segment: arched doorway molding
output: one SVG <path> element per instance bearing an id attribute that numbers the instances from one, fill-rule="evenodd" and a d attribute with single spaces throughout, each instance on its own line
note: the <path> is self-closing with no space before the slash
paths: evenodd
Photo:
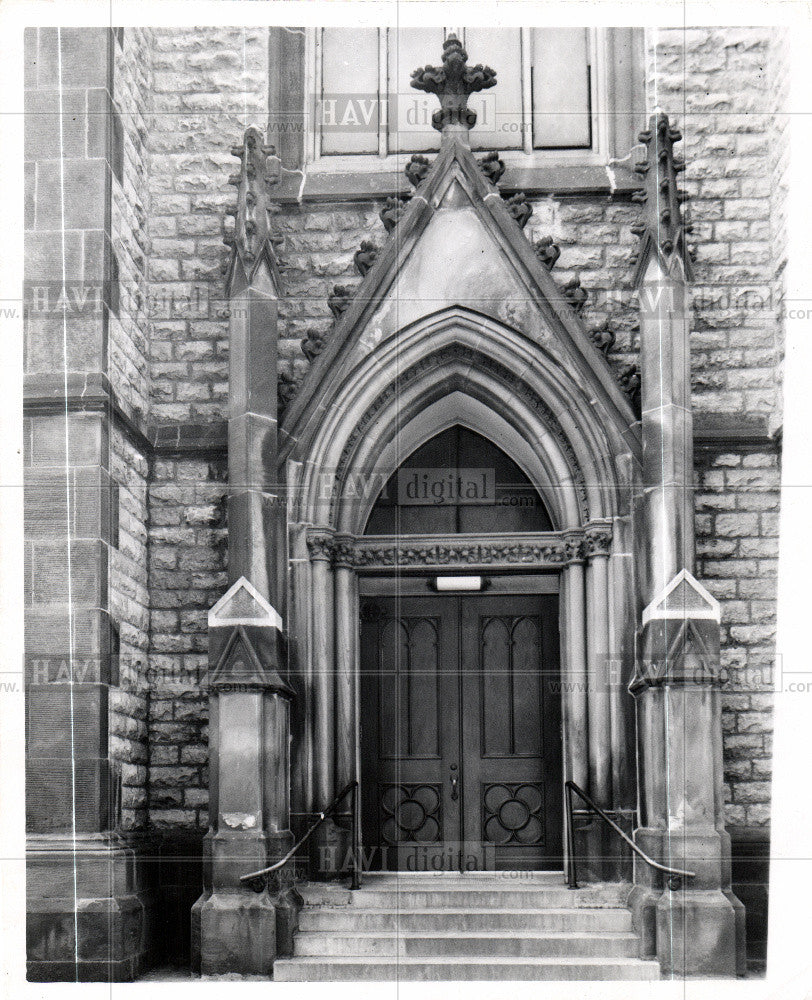
<path id="1" fill-rule="evenodd" d="M 329 387 L 304 426 L 288 429 L 289 486 L 295 487 L 297 521 L 359 534 L 362 507 L 353 518 L 341 502 L 343 479 L 374 474 L 384 452 L 402 457 L 432 435 L 420 429 L 421 414 L 450 391 L 460 391 L 482 405 L 468 407 L 468 419 L 479 420 L 478 432 L 493 436 L 481 426 L 482 406 L 502 421 L 502 431 L 514 440 L 504 448 L 542 488 L 546 480 L 563 495 L 550 506 L 558 511 L 557 523 L 562 530 L 627 513 L 629 466 L 619 458 L 634 455 L 638 440 L 628 426 L 623 426 L 611 408 L 602 406 L 593 389 L 579 384 L 571 372 L 546 349 L 517 330 L 468 309 L 457 306 L 421 319 L 359 359 L 350 373 L 337 368 L 335 385 Z M 335 475 L 338 498 L 326 498 L 325 479 Z M 587 497 L 576 505 L 574 496 L 563 496 L 577 486 Z M 537 459 L 528 461 L 528 447 Z"/>
<path id="2" fill-rule="evenodd" d="M 442 558 L 471 566 L 484 559 L 493 571 L 514 568 L 511 558 L 527 570 L 560 573 L 562 668 L 569 689 L 564 698 L 565 764 L 567 774 L 588 788 L 602 804 L 611 807 L 630 770 L 626 691 L 608 681 L 614 662 L 621 678 L 633 659 L 624 625 L 634 612 L 629 522 L 630 495 L 638 441 L 634 433 L 543 346 L 518 331 L 465 308 L 456 306 L 420 320 L 381 344 L 354 347 L 354 365 L 337 365 L 335 377 L 301 426 L 286 428 L 290 578 L 288 606 L 292 677 L 303 695 L 293 736 L 299 743 L 293 785 L 294 807 L 306 812 L 323 808 L 341 785 L 359 772 L 357 681 L 358 572 L 404 565 L 400 548 L 410 541 L 394 538 L 375 548 L 370 537 L 361 539 L 369 512 L 382 485 L 409 454 L 439 432 L 459 423 L 486 437 L 508 454 L 539 488 L 557 530 L 494 547 L 458 546 L 449 538 Z M 429 573 L 437 557 L 434 547 L 409 547 L 409 558 Z"/>

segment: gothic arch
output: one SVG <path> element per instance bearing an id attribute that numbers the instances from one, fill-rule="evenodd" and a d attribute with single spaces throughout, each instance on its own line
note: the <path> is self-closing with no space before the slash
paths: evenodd
<path id="1" fill-rule="evenodd" d="M 296 521 L 351 534 L 361 533 L 368 507 L 347 500 L 345 484 L 393 470 L 401 459 L 452 422 L 461 422 L 499 444 L 543 491 L 559 531 L 583 526 L 590 521 L 610 519 L 627 512 L 629 460 L 634 455 L 635 439 L 545 348 L 515 329 L 468 309 L 457 306 L 422 318 L 364 355 L 349 372 L 337 368 L 335 384 L 329 385 L 318 408 L 303 427 L 290 429 L 289 483 L 297 500 Z M 326 477 L 334 477 L 335 493 L 327 499 Z"/>

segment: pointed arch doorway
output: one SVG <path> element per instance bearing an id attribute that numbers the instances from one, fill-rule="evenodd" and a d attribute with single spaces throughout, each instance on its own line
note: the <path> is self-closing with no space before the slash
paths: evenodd
<path id="1" fill-rule="evenodd" d="M 372 868 L 414 871 L 561 869 L 562 744 L 559 659 L 558 574 L 499 571 L 469 575 L 456 569 L 446 577 L 412 571 L 360 576 L 360 754 L 362 797 L 362 841 Z M 457 424 L 436 435 L 404 460 L 383 488 L 368 517 L 365 535 L 397 539 L 406 551 L 413 541 L 454 537 L 474 545 L 499 536 L 552 531 L 552 523 L 542 497 L 521 469 L 495 443 Z"/>

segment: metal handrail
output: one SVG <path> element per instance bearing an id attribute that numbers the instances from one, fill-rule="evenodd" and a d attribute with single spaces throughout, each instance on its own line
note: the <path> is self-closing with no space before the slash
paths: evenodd
<path id="1" fill-rule="evenodd" d="M 674 892 L 680 888 L 682 878 L 695 878 L 695 873 L 665 866 L 652 859 L 621 829 L 619 825 L 574 782 L 569 779 L 565 784 L 567 802 L 566 819 L 567 861 L 567 873 L 568 889 L 578 889 L 574 843 L 573 812 L 572 792 L 576 793 L 587 805 L 589 809 L 598 815 L 615 831 L 637 856 L 652 868 L 667 875 L 669 889 Z"/>
<path id="2" fill-rule="evenodd" d="M 358 830 L 358 780 L 353 780 L 337 795 L 329 807 L 319 814 L 316 821 L 282 859 L 269 867 L 241 876 L 240 881 L 247 884 L 253 883 L 256 891 L 261 892 L 266 883 L 267 877 L 285 866 L 296 854 L 323 822 L 335 813 L 340 803 L 351 793 L 352 835 L 352 877 L 350 889 L 359 889 L 361 884 L 360 869 L 360 856 Z"/>

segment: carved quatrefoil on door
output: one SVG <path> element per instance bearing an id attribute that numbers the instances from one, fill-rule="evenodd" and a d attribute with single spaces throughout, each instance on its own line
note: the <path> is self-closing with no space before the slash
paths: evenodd
<path id="1" fill-rule="evenodd" d="M 395 784 L 382 786 L 381 808 L 382 812 L 382 822 L 381 826 L 382 838 L 387 844 L 396 844 L 406 842 L 435 843 L 440 840 L 441 826 L 440 810 L 441 802 L 441 785 L 422 783 L 420 784 Z"/>
<path id="2" fill-rule="evenodd" d="M 494 783 L 483 786 L 483 840 L 501 846 L 509 844 L 530 845 L 543 842 L 544 832 L 542 819 L 543 803 L 542 785 L 536 783 Z"/>

